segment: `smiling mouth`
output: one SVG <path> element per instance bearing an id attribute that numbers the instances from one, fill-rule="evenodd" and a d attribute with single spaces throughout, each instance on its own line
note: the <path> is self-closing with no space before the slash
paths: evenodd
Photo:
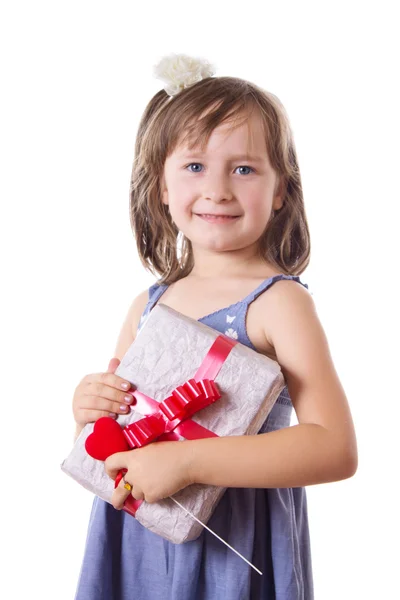
<path id="1" fill-rule="evenodd" d="M 206 214 L 197 214 L 195 215 L 203 219 L 213 221 L 231 221 L 239 218 L 239 215 L 226 215 Z"/>
<path id="2" fill-rule="evenodd" d="M 209 214 L 206 213 L 202 214 L 198 214 L 198 216 L 218 217 L 228 217 L 235 218 L 239 215 L 235 215 L 217 214 Z"/>

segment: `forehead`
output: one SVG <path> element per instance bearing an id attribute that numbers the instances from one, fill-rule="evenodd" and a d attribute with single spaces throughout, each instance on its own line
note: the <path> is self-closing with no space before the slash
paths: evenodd
<path id="1" fill-rule="evenodd" d="M 172 154 L 183 155 L 195 151 L 200 154 L 204 152 L 221 153 L 229 152 L 233 154 L 264 157 L 268 158 L 264 124 L 259 114 L 255 112 L 251 115 L 242 117 L 219 125 L 213 129 L 207 142 L 200 144 L 199 139 L 195 132 L 189 137 L 178 142 L 178 143 Z"/>

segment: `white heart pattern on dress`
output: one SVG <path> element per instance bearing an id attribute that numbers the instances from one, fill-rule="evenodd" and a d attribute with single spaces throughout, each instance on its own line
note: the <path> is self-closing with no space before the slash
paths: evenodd
<path id="1" fill-rule="evenodd" d="M 237 331 L 231 328 L 229 328 L 229 329 L 225 331 L 225 335 L 229 337 L 234 339 L 238 339 L 238 335 Z"/>

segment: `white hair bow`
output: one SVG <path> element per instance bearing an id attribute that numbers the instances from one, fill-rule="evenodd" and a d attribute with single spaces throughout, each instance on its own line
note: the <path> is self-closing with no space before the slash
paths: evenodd
<path id="1" fill-rule="evenodd" d="M 157 79 L 161 79 L 165 83 L 164 88 L 168 95 L 173 96 L 180 92 L 181 90 L 190 86 L 206 77 L 210 77 L 214 75 L 216 71 L 215 67 L 205 59 L 192 57 L 184 54 L 170 54 L 159 61 L 154 67 L 154 75 Z"/>

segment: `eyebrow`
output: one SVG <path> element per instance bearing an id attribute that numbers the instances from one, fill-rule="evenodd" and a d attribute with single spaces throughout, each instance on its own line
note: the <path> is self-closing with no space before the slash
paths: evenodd
<path id="1" fill-rule="evenodd" d="M 265 157 L 246 155 L 242 154 L 244 155 L 232 155 L 227 159 L 230 161 L 247 160 L 253 162 L 260 162 L 265 161 L 266 157 Z M 205 154 L 199 153 L 185 153 L 178 156 L 183 159 L 194 158 L 203 158 Z"/>

